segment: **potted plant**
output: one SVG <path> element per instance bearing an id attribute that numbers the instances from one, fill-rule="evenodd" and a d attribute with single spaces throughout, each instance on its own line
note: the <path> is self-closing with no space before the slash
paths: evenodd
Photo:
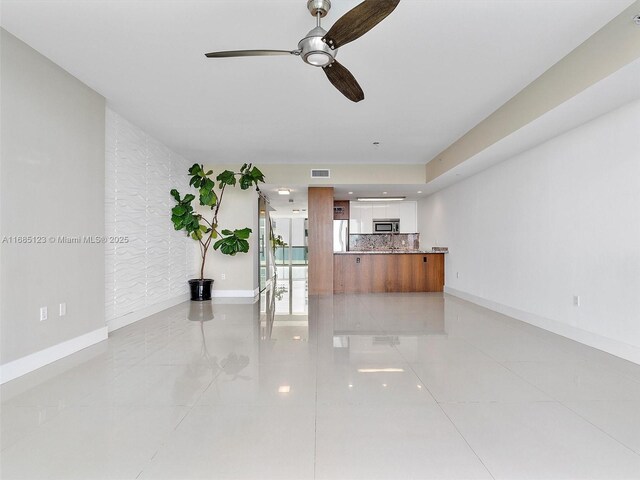
<path id="1" fill-rule="evenodd" d="M 258 183 L 264 183 L 264 175 L 259 169 L 251 164 L 244 164 L 238 172 L 226 170 L 216 176 L 214 182 L 212 170 L 205 171 L 202 164 L 194 164 L 188 171 L 190 178 L 189 185 L 198 190 L 199 202 L 200 206 L 211 211 L 211 216 L 207 218 L 194 210 L 192 203 L 197 196 L 187 193 L 183 198 L 175 188 L 169 191 L 176 203 L 171 212 L 171 217 L 175 230 L 184 230 L 188 236 L 199 243 L 201 257 L 200 278 L 189 280 L 191 295 L 191 300 L 202 301 L 211 299 L 211 287 L 214 279 L 204 279 L 204 270 L 208 251 L 214 239 L 213 248 L 226 255 L 234 256 L 238 253 L 245 253 L 249 251 L 249 245 L 248 240 L 252 231 L 249 227 L 233 230 L 219 229 L 218 216 L 226 187 L 235 187 L 238 183 L 243 191 L 255 185 L 257 191 L 259 191 Z M 218 191 L 214 190 L 218 181 Z"/>

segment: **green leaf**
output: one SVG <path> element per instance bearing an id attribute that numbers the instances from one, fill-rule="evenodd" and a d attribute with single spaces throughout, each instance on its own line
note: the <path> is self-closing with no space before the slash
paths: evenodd
<path id="1" fill-rule="evenodd" d="M 236 183 L 236 177 L 234 172 L 227 170 L 225 170 L 216 177 L 216 180 L 220 182 L 220 187 L 221 189 L 223 184 L 234 186 Z"/>
<path id="2" fill-rule="evenodd" d="M 252 230 L 248 228 L 231 231 L 226 229 L 222 231 L 222 234 L 227 236 L 219 240 L 214 243 L 214 249 L 217 250 L 219 249 L 222 254 L 234 256 L 238 253 L 245 253 L 249 251 L 249 244 L 247 239 Z"/>
<path id="3" fill-rule="evenodd" d="M 186 204 L 190 203 L 191 201 L 195 199 L 195 196 L 192 194 L 186 194 L 181 203 Z"/>
<path id="4" fill-rule="evenodd" d="M 199 228 L 202 232 L 207 232 L 208 228 L 206 225 L 200 225 Z"/>
<path id="5" fill-rule="evenodd" d="M 201 170 L 201 169 L 200 165 L 196 163 L 197 164 L 194 164 L 189 168 L 188 173 L 191 175 L 198 175 L 198 174 Z"/>
<path id="6" fill-rule="evenodd" d="M 237 243 L 238 245 L 238 252 L 243 253 L 247 253 L 249 250 L 249 244 L 247 240 L 239 239 Z"/>
<path id="7" fill-rule="evenodd" d="M 264 183 L 265 179 L 264 175 L 257 167 L 253 167 L 251 174 L 253 178 L 255 183 L 261 182 Z"/>
<path id="8" fill-rule="evenodd" d="M 246 173 L 241 176 L 240 181 L 240 186 L 242 190 L 246 190 L 250 188 L 254 182 L 253 177 L 248 173 Z"/>
<path id="9" fill-rule="evenodd" d="M 174 229 L 177 230 L 181 230 L 183 227 L 183 221 L 182 217 L 180 217 L 172 216 L 172 221 L 174 225 Z"/>
<path id="10" fill-rule="evenodd" d="M 186 209 L 183 206 L 179 205 L 174 207 L 173 206 L 172 211 L 173 215 L 180 217 L 184 215 L 186 213 Z"/>
<path id="11" fill-rule="evenodd" d="M 246 227 L 242 229 L 234 230 L 234 234 L 237 238 L 242 239 L 247 239 L 249 238 L 252 231 L 251 228 Z"/>
<path id="12" fill-rule="evenodd" d="M 179 192 L 175 189 L 172 189 L 170 192 L 170 193 L 177 202 L 180 202 L 180 196 Z"/>

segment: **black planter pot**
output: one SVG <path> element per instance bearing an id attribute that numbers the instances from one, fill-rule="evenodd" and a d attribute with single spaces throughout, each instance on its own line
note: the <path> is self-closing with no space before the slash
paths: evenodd
<path id="1" fill-rule="evenodd" d="M 191 299 L 193 301 L 204 301 L 211 300 L 211 290 L 214 279 L 192 279 L 188 281 L 190 287 Z"/>

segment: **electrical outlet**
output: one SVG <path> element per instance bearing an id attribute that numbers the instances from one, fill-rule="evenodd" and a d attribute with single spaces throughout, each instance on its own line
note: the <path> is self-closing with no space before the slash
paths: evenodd
<path id="1" fill-rule="evenodd" d="M 226 274 L 222 273 L 221 276 L 221 280 L 226 280 Z"/>
<path id="2" fill-rule="evenodd" d="M 580 305 L 580 296 L 576 295 L 574 295 L 573 298 L 573 305 L 577 307 L 581 306 Z"/>
<path id="3" fill-rule="evenodd" d="M 48 316 L 47 306 L 40 308 L 40 321 L 42 321 L 47 320 Z"/>
<path id="4" fill-rule="evenodd" d="M 64 302 L 59 304 L 59 316 L 65 316 L 66 314 L 66 302 Z"/>

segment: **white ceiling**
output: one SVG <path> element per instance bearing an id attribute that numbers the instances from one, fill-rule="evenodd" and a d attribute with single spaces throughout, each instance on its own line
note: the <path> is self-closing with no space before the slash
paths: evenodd
<path id="1" fill-rule="evenodd" d="M 417 200 L 427 196 L 430 191 L 424 183 L 415 185 L 405 184 L 370 184 L 346 184 L 334 186 L 334 199 L 339 200 L 355 200 L 359 197 L 405 196 L 407 200 Z M 299 215 L 305 217 L 308 204 L 308 185 L 286 185 L 290 192 L 288 196 L 278 194 L 278 190 L 283 187 L 282 185 L 266 184 L 261 186 L 261 190 L 269 200 L 269 205 L 273 209 L 272 216 L 277 217 L 297 216 L 293 211 L 298 210 Z"/>
<path id="2" fill-rule="evenodd" d="M 2 0 L 1 25 L 106 97 L 112 108 L 194 162 L 222 163 L 252 161 L 256 163 L 426 163 L 632 3 L 627 0 L 402 0 L 395 12 L 368 34 L 341 49 L 337 58 L 353 73 L 365 91 L 366 99 L 356 105 L 348 101 L 331 86 L 321 71 L 292 56 L 216 60 L 204 58 L 205 51 L 257 48 L 293 49 L 314 23 L 302 0 L 255 1 L 149 0 Z M 327 27 L 360 0 L 335 0 L 323 26 Z M 381 147 L 373 148 L 372 141 L 381 141 Z"/>

